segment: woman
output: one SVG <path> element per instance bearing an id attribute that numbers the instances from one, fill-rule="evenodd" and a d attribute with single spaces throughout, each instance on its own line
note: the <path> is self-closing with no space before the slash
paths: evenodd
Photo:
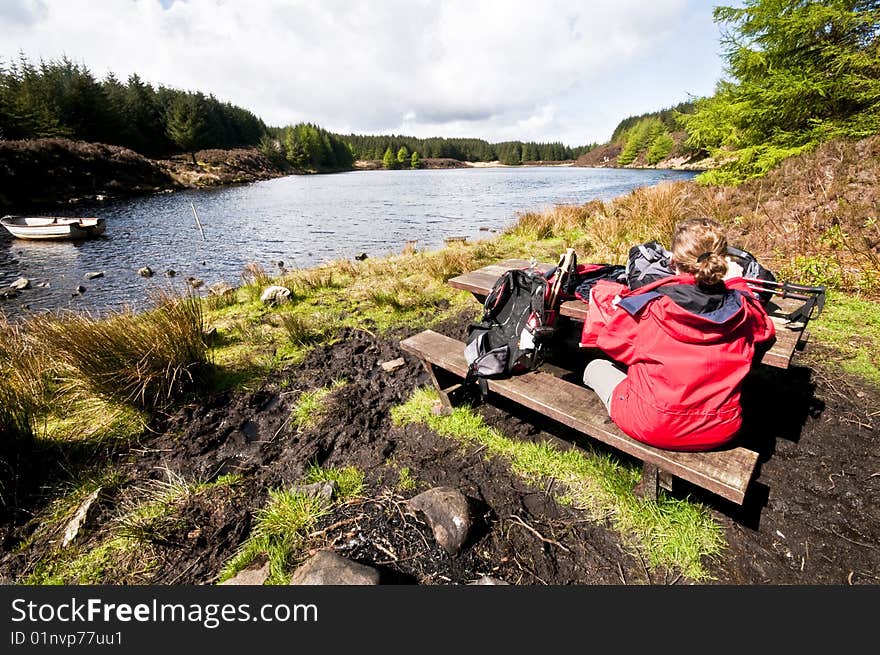
<path id="1" fill-rule="evenodd" d="M 774 338 L 775 327 L 741 275 L 743 271 L 726 259 L 727 240 L 721 225 L 707 217 L 681 221 L 673 231 L 672 262 L 675 274 L 634 290 L 613 282 L 599 282 L 592 290 L 581 346 L 599 348 L 616 361 L 629 367 L 626 373 L 607 360 L 594 360 L 585 368 L 584 383 L 596 391 L 615 423 L 632 438 L 663 449 L 693 451 L 715 449 L 734 438 L 742 423 L 740 395 L 742 381 L 750 368 L 756 346 Z"/>

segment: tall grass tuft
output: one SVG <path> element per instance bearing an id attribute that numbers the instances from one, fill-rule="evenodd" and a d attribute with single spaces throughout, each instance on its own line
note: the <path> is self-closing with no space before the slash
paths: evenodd
<path id="1" fill-rule="evenodd" d="M 33 445 L 34 431 L 34 417 L 42 409 L 46 382 L 45 367 L 40 350 L 35 345 L 28 330 L 20 324 L 10 324 L 3 317 L 0 321 L 0 508 L 7 506 L 15 494 L 16 480 L 22 468 L 21 463 L 29 454 Z"/>
<path id="2" fill-rule="evenodd" d="M 108 398 L 133 403 L 141 408 L 148 409 L 164 405 L 194 388 L 203 379 L 208 363 L 208 350 L 203 338 L 204 323 L 201 303 L 193 296 L 175 297 L 165 294 L 154 299 L 155 308 L 140 314 L 125 311 L 99 320 L 87 314 L 49 315 L 33 319 L 29 326 L 45 350 L 61 369 L 61 374 L 72 389 L 81 387 Z"/>
<path id="3" fill-rule="evenodd" d="M 451 278 L 479 267 L 478 262 L 473 250 L 466 246 L 457 246 L 453 245 L 426 255 L 421 263 L 421 267 L 433 278 L 445 283 Z"/>
<path id="4" fill-rule="evenodd" d="M 271 283 L 271 278 L 261 264 L 254 262 L 248 262 L 245 266 L 241 274 L 242 281 L 245 285 L 258 287 L 261 288 L 267 286 Z"/>
<path id="5" fill-rule="evenodd" d="M 328 333 L 328 322 L 326 317 L 319 316 L 311 316 L 300 314 L 283 313 L 279 315 L 280 322 L 291 342 L 300 345 L 307 346 L 321 341 Z"/>
<path id="6" fill-rule="evenodd" d="M 30 439 L 33 435 L 32 417 L 41 407 L 46 388 L 46 382 L 44 354 L 31 336 L 25 325 L 11 323 L 0 317 L 0 439 L 4 440 L 16 438 Z M 0 442 L 0 450 L 4 446 Z"/>

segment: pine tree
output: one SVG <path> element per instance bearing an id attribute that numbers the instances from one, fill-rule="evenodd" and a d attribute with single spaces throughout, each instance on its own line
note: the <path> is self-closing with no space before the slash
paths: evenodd
<path id="1" fill-rule="evenodd" d="M 720 82 L 714 96 L 697 101 L 694 113 L 680 118 L 688 133 L 687 146 L 712 152 L 724 147 L 726 157 L 736 158 L 726 169 L 730 176 L 714 174 L 708 176 L 717 182 L 735 182 L 762 174 L 785 157 L 832 137 L 860 138 L 880 131 L 880 4 L 875 0 L 822 0 L 792 2 L 788 0 L 746 0 L 741 7 L 715 7 L 714 20 L 726 26 L 722 41 L 730 79 Z"/>
<path id="2" fill-rule="evenodd" d="M 398 163 L 402 165 L 406 162 L 409 157 L 409 153 L 406 146 L 401 146 L 397 153 L 397 159 Z"/>
<path id="3" fill-rule="evenodd" d="M 175 144 L 182 150 L 190 153 L 193 163 L 196 164 L 195 151 L 202 147 L 205 141 L 207 126 L 203 106 L 203 96 L 199 94 L 179 94 L 172 103 L 169 108 L 166 120 L 166 128 L 168 135 Z"/>
<path id="4" fill-rule="evenodd" d="M 383 168 L 390 170 L 396 168 L 397 161 L 394 156 L 390 145 L 386 150 L 383 157 Z"/>
<path id="5" fill-rule="evenodd" d="M 419 155 L 417 151 L 413 151 L 411 158 L 411 169 L 419 169 L 421 165 Z"/>

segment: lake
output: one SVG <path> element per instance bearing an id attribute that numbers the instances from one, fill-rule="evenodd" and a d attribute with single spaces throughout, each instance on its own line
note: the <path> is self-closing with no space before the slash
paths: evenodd
<path id="1" fill-rule="evenodd" d="M 484 238 L 516 221 L 518 212 L 543 209 L 558 204 L 581 204 L 595 198 L 609 199 L 641 186 L 694 177 L 691 171 L 608 169 L 570 167 L 522 167 L 403 171 L 359 171 L 329 175 L 296 175 L 235 187 L 174 192 L 79 207 L 58 215 L 103 216 L 108 222 L 104 237 L 80 242 L 34 242 L 0 235 L 0 287 L 22 276 L 30 279 L 32 286 L 16 298 L 0 303 L 0 311 L 11 317 L 33 311 L 66 308 L 100 311 L 145 306 L 150 287 L 182 286 L 190 275 L 204 280 L 206 286 L 222 280 L 237 286 L 243 266 L 254 261 L 273 274 L 281 261 L 286 268 L 307 267 L 332 258 L 351 258 L 362 253 L 375 258 L 399 251 L 411 240 L 421 249 L 440 247 L 448 236 Z M 203 240 L 189 205 L 194 203 L 205 232 Z M 149 279 L 138 276 L 137 269 L 148 265 L 157 275 Z M 103 270 L 104 277 L 86 281 L 85 273 Z M 175 278 L 166 277 L 167 270 L 175 270 Z M 80 284 L 86 291 L 75 293 Z"/>

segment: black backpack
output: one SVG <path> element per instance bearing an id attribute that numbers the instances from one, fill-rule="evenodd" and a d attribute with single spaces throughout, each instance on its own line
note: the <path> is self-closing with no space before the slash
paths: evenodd
<path id="1" fill-rule="evenodd" d="M 670 264 L 671 252 L 654 240 L 640 245 L 634 246 L 629 250 L 626 271 L 627 284 L 630 289 L 637 289 L 654 281 L 674 274 Z M 774 282 L 776 279 L 773 273 L 759 263 L 754 255 L 744 250 L 731 246 L 727 246 L 727 256 L 742 267 L 744 278 Z M 765 305 L 773 295 L 769 291 L 756 290 L 757 295 Z"/>
<path id="2" fill-rule="evenodd" d="M 633 290 L 640 288 L 657 280 L 674 274 L 670 261 L 672 253 L 656 241 L 652 241 L 629 248 L 626 269 L 626 285 Z"/>
<path id="3" fill-rule="evenodd" d="M 487 296 L 481 321 L 470 326 L 464 353 L 468 366 L 466 387 L 476 382 L 485 396 L 487 389 L 484 378 L 505 376 L 535 368 L 540 362 L 544 342 L 553 330 L 545 324 L 545 301 L 548 285 L 547 280 L 540 272 L 533 269 L 510 269 L 500 276 Z"/>

